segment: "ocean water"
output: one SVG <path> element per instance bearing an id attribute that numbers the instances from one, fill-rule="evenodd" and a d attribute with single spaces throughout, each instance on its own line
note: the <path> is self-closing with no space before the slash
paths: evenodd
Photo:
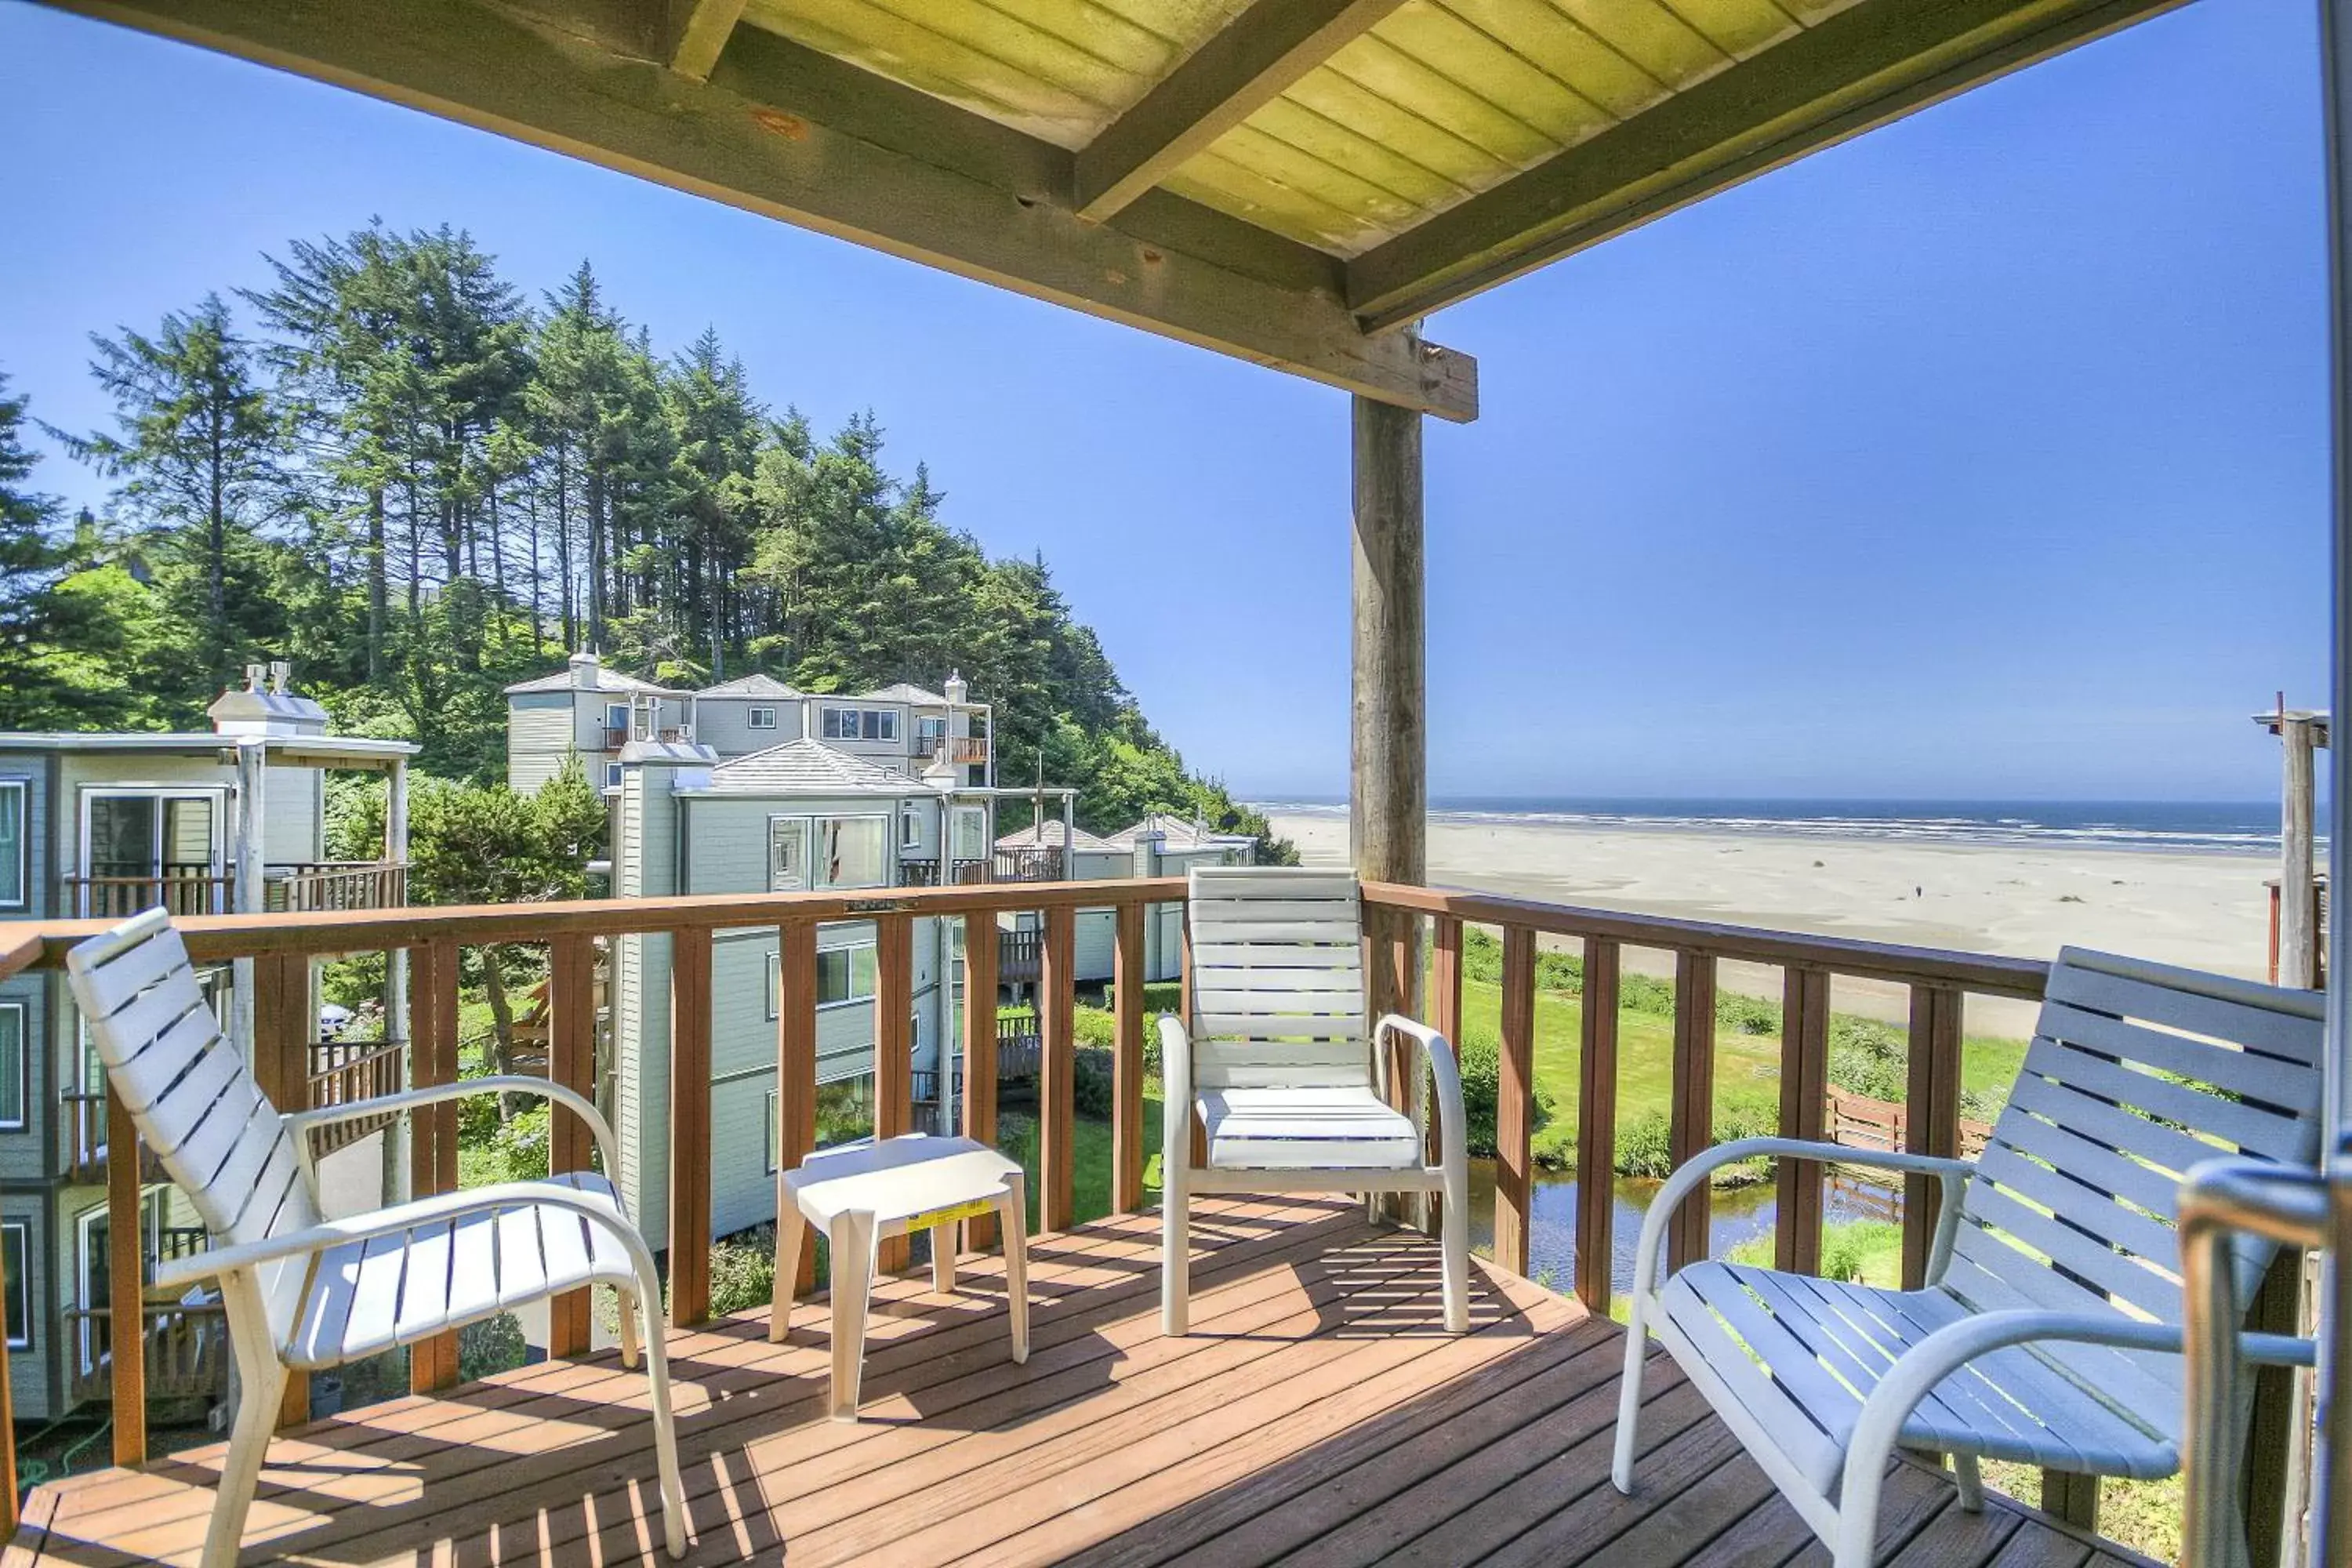
<path id="1" fill-rule="evenodd" d="M 2275 856 L 2279 849 L 2279 807 L 2276 801 L 2190 802 L 1683 798 L 1442 797 L 1432 802 L 1432 820 L 1629 830 L 1727 832 L 1829 838 Z M 1256 809 L 1272 814 L 1346 816 L 1344 800 L 1308 797 L 1252 802 Z"/>

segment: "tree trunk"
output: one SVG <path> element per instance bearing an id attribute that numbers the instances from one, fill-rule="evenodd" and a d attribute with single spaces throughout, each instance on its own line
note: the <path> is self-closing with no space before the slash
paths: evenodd
<path id="1" fill-rule="evenodd" d="M 387 602 L 384 497 L 381 484 L 371 484 L 368 494 L 368 536 L 366 573 L 367 615 L 365 639 L 368 679 L 372 685 L 382 679 Z"/>

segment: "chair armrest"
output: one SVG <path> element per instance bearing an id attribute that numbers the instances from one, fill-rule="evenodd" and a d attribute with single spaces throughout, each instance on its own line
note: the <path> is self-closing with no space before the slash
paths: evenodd
<path id="1" fill-rule="evenodd" d="M 1750 1158 L 1768 1157 L 1854 1164 L 1940 1177 L 1945 1195 L 1927 1268 L 1928 1284 L 1940 1279 L 1948 1260 L 1966 1184 L 1976 1169 L 1971 1162 L 1905 1152 L 1859 1150 L 1832 1142 L 1761 1136 L 1717 1145 L 1673 1170 L 1645 1213 L 1637 1249 L 1634 1285 L 1636 1291 L 1654 1291 L 1657 1283 L 1656 1261 L 1666 1226 L 1681 1203 L 1719 1167 Z"/>
<path id="2" fill-rule="evenodd" d="M 544 1079 L 520 1075 L 495 1075 L 439 1085 L 421 1087 L 341 1105 L 286 1114 L 281 1119 L 308 1159 L 308 1133 L 315 1128 L 379 1115 L 401 1113 L 431 1104 L 488 1092 L 521 1092 L 543 1097 L 567 1107 L 588 1126 L 608 1173 L 619 1171 L 614 1134 L 593 1103 L 573 1089 Z"/>
<path id="3" fill-rule="evenodd" d="M 1401 1035 L 1417 1044 L 1429 1067 L 1434 1089 L 1439 1134 L 1440 1165 L 1446 1172 L 1467 1171 L 1466 1122 L 1457 1057 L 1447 1037 L 1433 1027 L 1402 1015 L 1391 1014 L 1381 1018 L 1373 1030 L 1376 1045 L 1392 1034 Z"/>
<path id="4" fill-rule="evenodd" d="M 1859 1466 L 1874 1475 L 1881 1471 L 1912 1411 L 1941 1381 L 1971 1362 L 2002 1349 L 2032 1342 L 2065 1342 L 2149 1352 L 2180 1353 L 2184 1331 L 2179 1324 L 2135 1321 L 2116 1314 L 2074 1313 L 2032 1310 L 2010 1310 L 1980 1313 L 1936 1330 L 1897 1358 L 1865 1400 L 1847 1449 L 1846 1479 L 1850 1486 Z M 2310 1366 L 2316 1363 L 2316 1343 L 2293 1336 L 2267 1333 L 2240 1333 L 2239 1350 L 2248 1360 L 2271 1364 Z"/>
<path id="5" fill-rule="evenodd" d="M 1190 1164 L 1192 1100 L 1189 1033 L 1181 1020 L 1173 1014 L 1161 1014 L 1157 1021 L 1161 1050 L 1161 1071 L 1163 1096 L 1163 1194 Z"/>
<path id="6" fill-rule="evenodd" d="M 152 1284 L 157 1289 L 175 1289 L 232 1271 L 313 1255 L 347 1243 L 394 1235 L 483 1212 L 530 1205 L 565 1209 L 605 1228 L 622 1239 L 635 1261 L 641 1253 L 646 1269 L 652 1268 L 652 1253 L 614 1198 L 552 1182 L 520 1182 L 495 1184 L 416 1199 L 402 1205 L 251 1242 L 217 1247 L 158 1266 Z"/>

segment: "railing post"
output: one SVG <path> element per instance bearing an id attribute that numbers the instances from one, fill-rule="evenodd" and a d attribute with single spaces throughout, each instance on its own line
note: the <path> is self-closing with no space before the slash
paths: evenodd
<path id="1" fill-rule="evenodd" d="M 1416 1016 L 1419 975 L 1417 972 L 1418 922 L 1412 911 L 1367 903 L 1360 917 L 1370 967 L 1368 980 L 1369 1026 L 1391 1013 Z M 1410 1119 L 1420 1121 L 1419 1073 L 1416 1053 L 1405 1040 L 1393 1038 L 1385 1045 L 1380 1069 L 1389 1105 Z M 1426 1194 L 1383 1194 L 1375 1196 L 1375 1210 L 1387 1219 L 1429 1226 Z"/>
<path id="2" fill-rule="evenodd" d="M 1045 911 L 1037 1004 L 1041 1037 L 1039 1099 L 1039 1229 L 1049 1232 L 1066 1230 L 1074 1214 L 1074 1010 L 1075 910 L 1066 904 Z"/>
<path id="3" fill-rule="evenodd" d="M 1830 978 L 1827 973 L 1791 966 L 1784 972 L 1780 1132 L 1783 1138 L 1818 1142 L 1823 1139 L 1827 1094 L 1827 1047 Z M 1823 1167 L 1816 1161 L 1781 1160 L 1777 1168 L 1776 1266 L 1784 1272 L 1811 1274 L 1819 1271 L 1822 1232 Z"/>
<path id="4" fill-rule="evenodd" d="M 667 1243 L 671 1326 L 681 1328 L 704 1322 L 709 1315 L 711 1179 L 710 1109 L 712 931 L 706 926 L 671 931 L 670 1213 Z"/>
<path id="5" fill-rule="evenodd" d="M 997 1136 L 998 1057 L 997 1018 L 1000 954 L 999 929 L 994 910 L 971 912 L 964 918 L 964 955 L 962 1118 L 964 1135 L 985 1146 L 994 1147 Z M 989 1214 L 965 1222 L 968 1245 L 977 1250 L 992 1245 L 997 1237 L 994 1215 Z"/>
<path id="6" fill-rule="evenodd" d="M 254 1068 L 258 1085 L 280 1109 L 310 1110 L 309 1042 L 316 1026 L 317 1011 L 312 1002 L 310 958 L 304 953 L 273 953 L 254 962 Z M 291 1369 L 285 1384 L 278 1421 L 281 1430 L 309 1420 L 310 1382 L 307 1373 Z M 118 1309 L 117 1337 L 126 1322 L 133 1336 L 133 1358 L 144 1369 L 144 1326 L 143 1291 L 112 1299 Z M 118 1378 L 125 1359 L 119 1342 L 114 1356 Z"/>
<path id="7" fill-rule="evenodd" d="M 1536 947 L 1534 932 L 1526 927 L 1505 927 L 1501 988 L 1496 1124 L 1496 1190 L 1495 1208 L 1495 1258 L 1505 1268 L 1524 1277 L 1528 1268 L 1531 1215 L 1531 1146 L 1535 1104 L 1532 1059 Z"/>
<path id="8" fill-rule="evenodd" d="M 1616 1124 L 1620 950 L 1616 942 L 1589 937 L 1584 945 L 1580 1019 L 1575 1289 L 1589 1310 L 1606 1316 L 1613 1292 L 1614 1132 Z"/>
<path id="9" fill-rule="evenodd" d="M 1181 907 L 1179 970 L 1179 1019 L 1189 1037 L 1192 1027 L 1193 1002 L 1193 952 L 1188 898 Z M 1205 1124 L 1194 1106 L 1163 1105 L 1163 1115 L 1183 1116 L 1190 1124 L 1189 1157 L 1193 1168 L 1205 1167 L 1208 1158 Z"/>
<path id="10" fill-rule="evenodd" d="M 910 1014 L 912 1009 L 912 918 L 903 914 L 884 914 L 876 919 L 875 1058 L 876 1061 L 875 1127 L 877 1142 L 905 1135 L 912 1131 Z M 908 1267 L 911 1250 L 908 1237 L 902 1236 L 883 1239 L 877 1249 L 877 1267 L 884 1273 L 902 1272 Z"/>
<path id="11" fill-rule="evenodd" d="M 2273 1568 L 2289 1561 L 2286 1549 L 2297 1531 L 2301 1509 L 2289 1512 L 2290 1495 L 2303 1489 L 2296 1460 L 2309 1464 L 2308 1444 L 2298 1442 L 2297 1413 L 2305 1406 L 2306 1374 L 2293 1367 L 2264 1365 L 2252 1369 L 2252 1397 L 2244 1447 L 2240 1512 L 2246 1528 L 2249 1561 L 2256 1568 Z M 2297 1335 L 2309 1333 L 2305 1300 L 2307 1253 L 2299 1248 L 2284 1246 L 2275 1255 L 2248 1312 L 2244 1327 L 2250 1331 Z"/>
<path id="12" fill-rule="evenodd" d="M 794 1169 L 814 1150 L 816 1105 L 816 923 L 808 920 L 785 922 L 779 929 L 778 1021 L 777 1025 L 778 1154 L 780 1171 Z M 796 1294 L 814 1288 L 814 1233 L 807 1229 L 795 1267 L 793 1289 Z"/>
<path id="13" fill-rule="evenodd" d="M 141 1155 L 136 1128 L 129 1112 L 110 1091 L 106 1100 L 109 1157 L 107 1162 L 109 1294 L 110 1302 L 129 1303 L 133 1315 L 143 1298 L 142 1184 L 140 1178 Z M 143 1353 L 134 1353 L 111 1328 L 113 1460 L 120 1468 L 142 1465 L 147 1458 L 145 1367 Z"/>
<path id="14" fill-rule="evenodd" d="M 435 941 L 415 951 L 410 967 L 411 1082 L 417 1088 L 456 1082 L 459 954 L 455 942 Z M 410 1113 L 411 1190 L 417 1198 L 454 1191 L 457 1186 L 457 1110 L 454 1102 L 419 1109 Z M 455 1384 L 457 1377 L 457 1335 L 446 1331 L 410 1347 L 411 1391 L 421 1395 Z"/>
<path id="15" fill-rule="evenodd" d="M 1142 1208 L 1145 1155 L 1143 1081 L 1145 1071 L 1145 906 L 1130 900 L 1118 906 L 1115 915 L 1114 999 L 1115 1008 L 1115 1043 L 1113 1070 L 1111 1208 L 1115 1214 L 1135 1213 Z"/>
<path id="16" fill-rule="evenodd" d="M 1942 985 L 1916 984 L 1911 987 L 1906 1113 L 1906 1145 L 1910 1152 L 1949 1158 L 1958 1155 L 1961 1068 L 1962 993 Z M 1924 1283 L 1940 1204 L 1940 1182 L 1932 1176 L 1914 1174 L 1906 1177 L 1903 1246 L 1903 1281 L 1905 1289 L 1921 1289 Z"/>
<path id="17" fill-rule="evenodd" d="M 552 1082 L 595 1100 L 593 1075 L 593 949 L 585 935 L 555 938 L 550 952 L 548 1072 Z M 549 1355 L 557 1358 L 586 1354 L 591 1342 L 590 1293 L 581 1289 L 555 1298 L 550 1306 Z M 591 1133 L 577 1116 L 559 1106 L 550 1106 L 550 1169 L 551 1175 L 590 1170 L 593 1150 Z M 618 1183 L 619 1172 L 606 1172 L 605 1177 Z"/>
<path id="18" fill-rule="evenodd" d="M 1677 1168 L 1710 1148 L 1714 1142 L 1715 1042 L 1717 963 L 1712 955 L 1685 949 L 1677 950 L 1670 1142 L 1670 1163 Z M 1704 1184 L 1686 1197 L 1669 1226 L 1669 1266 L 1675 1269 L 1706 1258 L 1710 1249 L 1712 1188 Z"/>
<path id="19" fill-rule="evenodd" d="M 1458 1063 L 1462 1042 L 1464 923 L 1457 918 L 1439 915 L 1432 920 L 1429 995 L 1430 1025 L 1454 1047 Z M 1439 1158 L 1439 1129 L 1434 1114 L 1426 1118 L 1423 1131 L 1425 1163 L 1435 1165 Z M 1431 1195 L 1433 1222 L 1442 1204 L 1442 1196 Z"/>

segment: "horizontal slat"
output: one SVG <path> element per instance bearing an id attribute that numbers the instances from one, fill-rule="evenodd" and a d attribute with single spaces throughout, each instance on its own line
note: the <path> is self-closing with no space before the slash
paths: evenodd
<path id="1" fill-rule="evenodd" d="M 2003 1121 L 1986 1147 L 2013 1150 L 2050 1164 L 2097 1190 L 2114 1194 L 2170 1221 L 2176 1220 L 2179 1175 L 2119 1154 L 2067 1126 L 2058 1126 L 2027 1115 Z M 2021 1130 L 2032 1130 L 2032 1142 L 2021 1145 L 2009 1142 L 2009 1136 Z"/>
<path id="2" fill-rule="evenodd" d="M 1314 1064 L 1236 1062 L 1202 1065 L 1194 1075 L 1197 1088 L 1324 1088 L 1364 1086 L 1371 1081 L 1369 1066 L 1363 1063 L 1318 1065 Z"/>
<path id="3" fill-rule="evenodd" d="M 1213 929 L 1228 922 L 1249 924 L 1292 921 L 1360 927 L 1359 903 L 1353 897 L 1312 899 L 1289 897 L 1212 898 L 1196 896 L 1188 902 L 1188 910 L 1194 930 Z"/>
<path id="4" fill-rule="evenodd" d="M 1190 900 L 1213 900 L 1246 896 L 1298 899 L 1359 898 L 1359 879 L 1350 872 L 1291 868 L 1243 867 L 1239 868 L 1201 868 L 1191 872 L 1187 890 Z"/>
<path id="5" fill-rule="evenodd" d="M 193 988 L 188 952 L 177 932 L 167 927 L 156 934 L 118 953 L 83 976 L 79 1004 L 92 1018 L 114 1018 L 135 997 L 175 973 L 187 976 L 187 984 Z M 110 922 L 89 921 L 91 935 L 104 934 Z M 134 1034 L 133 1045 L 145 1037 Z"/>
<path id="6" fill-rule="evenodd" d="M 1971 1192 L 1968 1213 L 1955 1243 L 1990 1269 L 2013 1272 L 2035 1267 L 2032 1259 L 1969 1221 L 1997 1229 L 2051 1258 L 2053 1264 L 2161 1321 L 2177 1323 L 2180 1321 L 2180 1291 L 2178 1283 L 2095 1239 L 2029 1208 L 2006 1193 L 1979 1184 Z M 2008 1247 L 2009 1258 L 1989 1249 Z"/>
<path id="7" fill-rule="evenodd" d="M 2074 1086 L 2122 1105 L 2137 1108 L 2202 1132 L 2226 1139 L 2245 1152 L 2281 1161 L 2308 1163 L 2318 1146 L 2315 1116 L 2284 1117 L 2189 1088 L 2186 1085 L 2113 1063 L 2043 1037 L 2030 1047 L 2023 1070 Z"/>
<path id="8" fill-rule="evenodd" d="M 2195 1163 L 2227 1153 L 2226 1149 L 2099 1100 L 2071 1087 L 2024 1072 L 2012 1088 L 2010 1102 L 1995 1126 L 1994 1139 L 2038 1154 L 2045 1148 L 2053 1128 L 2039 1118 L 2146 1162 L 2162 1172 L 2175 1184 Z"/>
<path id="9" fill-rule="evenodd" d="M 2294 1106 L 2315 1101 L 2318 1089 L 2317 1068 L 2246 1050 L 2232 1049 L 2053 1001 L 2043 1006 L 2038 1030 L 2053 1037 L 2104 1054 L 2148 1066 L 2270 1104 Z"/>
<path id="10" fill-rule="evenodd" d="M 1356 945 L 1269 944 L 1203 942 L 1195 937 L 1193 951 L 1196 974 L 1204 979 L 1231 973 L 1257 973 L 1298 969 L 1338 973 L 1361 970 L 1361 950 Z"/>
<path id="11" fill-rule="evenodd" d="M 2320 1061 L 2324 1031 L 2316 994 L 2096 954 L 2073 953 L 2053 970 L 2048 997 L 2091 1010 L 2147 1020 L 2315 1067 Z"/>
<path id="12" fill-rule="evenodd" d="M 1278 1001 L 1294 996 L 1360 996 L 1364 984 L 1360 967 L 1323 967 L 1258 969 L 1202 966 L 1195 962 L 1195 1004 L 1213 1007 L 1230 1000 L 1230 1010 L 1242 1010 L 1268 999 Z"/>
<path id="13" fill-rule="evenodd" d="M 1277 1016 L 1273 1015 L 1195 1013 L 1192 1027 L 1195 1038 L 1204 1043 L 1220 1040 L 1282 1041 L 1286 1040 L 1318 1041 L 1331 1040 L 1361 1042 L 1365 1035 L 1365 1019 L 1360 1013 L 1326 1015 L 1293 1013 Z"/>
<path id="14" fill-rule="evenodd" d="M 2067 1223 L 2172 1275 L 2178 1275 L 2178 1237 L 2171 1225 L 2097 1193 L 2067 1174 L 2050 1170 L 1995 1143 L 1980 1156 L 1978 1182 L 1991 1180 L 2021 1199 L 2055 1213 Z"/>

